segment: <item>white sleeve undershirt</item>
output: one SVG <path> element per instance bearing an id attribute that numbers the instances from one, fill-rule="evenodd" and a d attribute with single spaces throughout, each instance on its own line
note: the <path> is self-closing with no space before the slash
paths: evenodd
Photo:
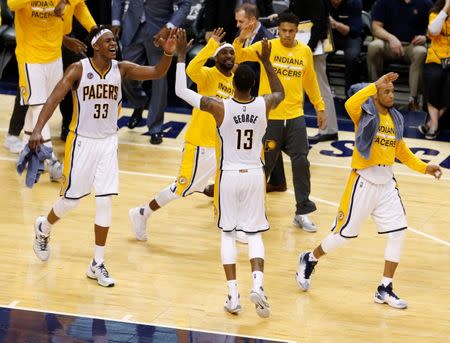
<path id="1" fill-rule="evenodd" d="M 442 28 L 443 25 L 447 17 L 448 16 L 446 12 L 442 11 L 439 12 L 439 13 L 433 21 L 429 24 L 428 29 L 431 35 L 435 36 L 439 34 L 441 32 Z"/>
<path id="2" fill-rule="evenodd" d="M 187 88 L 186 74 L 185 69 L 185 63 L 177 63 L 176 72 L 175 92 L 177 96 L 184 100 L 192 106 L 196 108 L 200 108 L 200 105 L 202 96 L 199 94 Z"/>

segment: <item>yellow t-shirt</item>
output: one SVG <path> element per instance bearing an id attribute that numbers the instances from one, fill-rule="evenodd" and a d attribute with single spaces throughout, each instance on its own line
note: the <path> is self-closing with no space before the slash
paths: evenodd
<path id="1" fill-rule="evenodd" d="M 227 76 L 215 67 L 209 68 L 204 65 L 208 58 L 211 57 L 219 46 L 215 40 L 211 39 L 207 44 L 188 65 L 186 69 L 186 73 L 197 86 L 198 93 L 203 96 L 215 96 L 226 99 L 232 96 L 234 92 L 232 83 L 233 75 Z M 194 108 L 192 112 L 192 118 L 189 124 L 185 137 L 185 141 L 197 146 L 208 147 L 214 147 L 216 136 L 216 123 L 213 117 L 210 113 Z"/>
<path id="2" fill-rule="evenodd" d="M 323 111 L 325 106 L 321 96 L 314 68 L 312 52 L 308 46 L 298 41 L 296 46 L 292 48 L 287 48 L 282 45 L 279 38 L 270 40 L 272 47 L 270 59 L 276 73 L 280 79 L 285 91 L 285 98 L 276 109 L 272 110 L 269 115 L 269 119 L 277 120 L 283 120 L 295 118 L 304 115 L 303 107 L 304 101 L 303 90 L 305 90 L 316 111 Z M 239 63 L 246 61 L 260 61 L 256 53 L 261 51 L 261 42 L 257 42 L 246 48 L 242 48 L 242 44 L 236 39 L 233 43 L 236 54 L 236 62 Z M 267 94 L 271 93 L 269 81 L 262 65 L 259 91 L 259 95 Z"/>
<path id="3" fill-rule="evenodd" d="M 367 160 L 360 154 L 356 147 L 353 151 L 351 167 L 354 169 L 363 169 L 377 165 L 393 165 L 396 158 L 408 167 L 421 173 L 425 173 L 427 164 L 422 161 L 413 154 L 406 144 L 404 140 L 397 141 L 395 137 L 395 129 L 393 121 L 389 113 L 380 114 L 380 122 L 377 134 L 371 148 L 370 158 Z M 354 123 L 356 134 L 362 111 L 362 106 L 367 99 L 377 93 L 376 85 L 372 83 L 355 94 L 346 101 L 345 106 L 347 111 Z"/>
<path id="4" fill-rule="evenodd" d="M 16 55 L 20 57 L 25 63 L 49 63 L 54 61 L 61 57 L 61 50 L 63 31 L 63 19 L 54 15 L 54 9 L 58 1 L 56 0 L 8 0 L 8 5 L 15 14 L 16 46 Z"/>
<path id="5" fill-rule="evenodd" d="M 85 5 L 85 0 L 71 0 L 69 4 L 66 5 L 64 12 L 64 34 L 68 34 L 72 31 L 73 15 L 88 32 L 96 25 L 96 23 L 91 14 L 86 4 Z"/>
<path id="6" fill-rule="evenodd" d="M 427 53 L 426 63 L 436 63 L 440 64 L 442 59 L 450 57 L 450 18 L 448 15 L 442 27 L 440 34 L 435 36 L 428 34 L 429 39 L 430 38 L 431 42 L 429 47 Z M 429 18 L 429 24 L 437 17 L 438 13 L 430 13 Z"/>

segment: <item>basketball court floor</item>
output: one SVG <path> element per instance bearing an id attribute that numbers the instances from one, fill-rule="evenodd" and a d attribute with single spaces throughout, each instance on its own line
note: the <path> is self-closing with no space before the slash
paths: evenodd
<path id="1" fill-rule="evenodd" d="M 0 342 L 49 342 L 48 332 L 58 332 L 62 338 L 58 342 L 218 342 L 253 342 L 257 339 L 308 342 L 444 342 L 450 337 L 450 169 L 450 143 L 406 138 L 408 144 L 419 157 L 441 165 L 444 169 L 441 180 L 418 174 L 397 163 L 395 171 L 407 213 L 409 228 L 402 258 L 394 283 L 395 291 L 410 304 L 407 310 L 399 310 L 373 303 L 373 296 L 382 275 L 385 237 L 377 235 L 375 225 L 368 219 L 359 237 L 320 261 L 313 275 L 310 292 L 301 292 L 294 281 L 299 252 L 314 248 L 329 232 L 348 176 L 353 140 L 353 132 L 339 132 L 340 141 L 315 144 L 310 151 L 313 198 L 319 209 L 310 216 L 320 229 L 316 234 L 306 233 L 292 224 L 295 207 L 289 160 L 285 158 L 288 181 L 288 192 L 267 194 L 267 215 L 272 229 L 264 235 L 266 250 L 265 287 L 272 309 L 269 320 L 258 317 L 250 300 L 251 278 L 246 246 L 239 243 L 238 278 L 243 310 L 235 317 L 222 310 L 227 290 L 220 259 L 220 234 L 214 223 L 212 200 L 199 193 L 174 202 L 152 215 L 149 222 L 149 242 L 137 242 L 131 233 L 128 212 L 130 208 L 147 202 L 177 175 L 186 123 L 191 116 L 171 113 L 166 114 L 166 122 L 170 122 L 163 145 L 150 146 L 144 127 L 131 130 L 123 126 L 119 132 L 120 195 L 113 201 L 113 218 L 106 251 L 106 265 L 117 283 L 114 288 L 102 288 L 84 275 L 93 253 L 95 204 L 93 195 L 83 199 L 79 207 L 52 228 L 50 260 L 44 263 L 37 259 L 32 249 L 34 219 L 39 215 L 47 213 L 58 196 L 59 184 L 50 182 L 47 174 L 31 189 L 25 187 L 25 178 L 15 172 L 16 155 L 10 153 L 3 145 L 14 97 L 0 94 L 0 177 L 2 181 L 0 203 L 0 331 Z M 63 158 L 63 145 L 59 138 L 60 113 L 55 113 L 51 126 L 57 153 Z M 35 331 L 44 333 L 34 340 L 25 337 Z M 123 116 L 129 116 L 131 111 L 125 108 Z M 310 134 L 315 134 L 316 129 L 308 129 Z M 11 328 L 17 336 L 9 336 Z"/>

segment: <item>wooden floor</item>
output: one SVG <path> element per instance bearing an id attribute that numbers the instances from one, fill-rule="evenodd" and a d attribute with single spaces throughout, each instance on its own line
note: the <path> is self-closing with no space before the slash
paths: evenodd
<path id="1" fill-rule="evenodd" d="M 268 216 L 272 229 L 264 235 L 266 250 L 265 288 L 272 308 L 272 316 L 265 320 L 258 317 L 248 298 L 251 282 L 246 246 L 239 245 L 238 277 L 243 310 L 237 317 L 225 313 L 222 306 L 227 292 L 220 260 L 219 230 L 214 226 L 212 201 L 200 194 L 173 202 L 152 216 L 149 225 L 149 241 L 144 243 L 133 240 L 128 219 L 128 209 L 149 200 L 161 189 L 170 183 L 177 173 L 183 134 L 176 139 L 166 139 L 161 146 L 149 146 L 142 130 L 120 129 L 120 194 L 113 202 L 113 222 L 108 242 L 106 263 L 117 283 L 115 288 L 105 289 L 85 277 L 85 270 L 93 254 L 94 197 L 84 198 L 80 206 L 54 227 L 51 240 L 51 259 L 45 263 L 38 260 L 32 251 L 33 223 L 37 215 L 46 214 L 57 198 L 59 184 L 50 182 L 46 173 L 32 190 L 24 187 L 24 178 L 17 175 L 14 162 L 17 156 L 9 153 L 3 145 L 13 101 L 11 96 L 0 96 L 0 177 L 3 181 L 0 202 L 0 305 L 70 313 L 197 329 L 303 342 L 443 342 L 450 338 L 450 195 L 450 171 L 446 169 L 440 182 L 415 173 L 400 164 L 395 167 L 410 226 L 401 263 L 394 284 L 398 294 L 409 302 L 409 309 L 401 311 L 373 303 L 373 295 L 382 273 L 385 237 L 377 235 L 374 224 L 369 220 L 358 239 L 321 260 L 312 279 L 312 287 L 307 294 L 299 290 L 294 279 L 299 252 L 313 248 L 327 235 L 348 175 L 350 158 L 325 156 L 323 150 L 339 152 L 328 143 L 320 143 L 311 150 L 312 195 L 319 209 L 311 216 L 319 227 L 317 234 L 307 233 L 294 227 L 292 221 L 295 205 L 290 176 L 288 192 L 268 195 Z M 431 148 L 440 152 L 431 159 L 438 164 L 450 155 L 449 143 L 408 140 L 409 146 Z M 57 150 L 62 155 L 63 147 L 59 140 L 59 114 L 51 122 Z M 170 114 L 167 119 L 186 121 L 190 116 Z M 343 132 L 339 138 L 352 140 L 352 134 Z"/>

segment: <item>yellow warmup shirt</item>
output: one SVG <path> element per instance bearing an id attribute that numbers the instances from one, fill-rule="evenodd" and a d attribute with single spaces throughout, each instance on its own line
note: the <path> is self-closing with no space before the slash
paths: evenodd
<path id="1" fill-rule="evenodd" d="M 64 12 L 64 34 L 67 35 L 72 31 L 73 17 L 74 16 L 86 30 L 88 33 L 96 24 L 96 23 L 91 14 L 88 8 L 85 3 L 85 0 L 71 0 L 69 4 L 66 5 Z"/>
<path id="2" fill-rule="evenodd" d="M 403 139 L 398 142 L 395 138 L 395 129 L 393 121 L 389 113 L 380 113 L 380 122 L 377 134 L 371 149 L 370 157 L 367 161 L 356 148 L 353 151 L 351 167 L 354 169 L 364 169 L 372 166 L 381 165 L 393 165 L 396 158 L 408 167 L 421 173 L 425 173 L 427 164 L 422 161 L 414 155 L 408 147 Z M 362 106 L 367 99 L 377 93 L 376 85 L 372 83 L 355 94 L 346 101 L 345 106 L 347 111 L 354 123 L 356 133 L 362 112 Z"/>
<path id="3" fill-rule="evenodd" d="M 207 44 L 188 65 L 186 69 L 186 73 L 197 86 L 198 93 L 203 96 L 215 96 L 226 99 L 232 96 L 234 92 L 232 83 L 233 75 L 227 76 L 215 67 L 210 68 L 203 66 L 208 58 L 212 56 L 219 45 L 215 40 L 211 39 Z M 185 136 L 185 141 L 197 146 L 208 147 L 214 147 L 216 136 L 216 123 L 213 117 L 210 113 L 194 108 L 192 112 L 192 117 Z"/>
<path id="4" fill-rule="evenodd" d="M 305 90 L 316 111 L 323 111 L 325 106 L 320 93 L 314 68 L 312 52 L 308 46 L 298 41 L 296 46 L 292 48 L 287 48 L 282 45 L 279 38 L 270 40 L 272 47 L 270 60 L 285 90 L 285 98 L 276 109 L 272 110 L 269 115 L 269 119 L 276 120 L 285 120 L 295 118 L 304 115 L 303 107 L 304 101 L 303 91 Z M 233 43 L 236 54 L 236 62 L 239 63 L 247 61 L 253 61 L 260 62 L 256 52 L 261 53 L 261 41 L 254 44 L 244 49 L 241 43 L 236 39 Z M 261 74 L 259 90 L 259 95 L 271 93 L 268 77 L 261 64 Z"/>
<path id="5" fill-rule="evenodd" d="M 64 14 L 64 19 L 54 16 L 54 9 L 59 0 L 8 0 L 7 3 L 10 8 L 16 14 L 14 19 L 16 34 L 16 54 L 19 59 L 27 63 L 49 63 L 61 58 L 61 50 L 63 33 L 71 26 L 71 22 L 66 28 L 64 21 L 72 17 L 75 6 L 83 0 L 75 0 L 71 1 L 71 5 L 67 5 Z M 96 24 L 91 17 L 88 18 L 86 12 L 81 7 L 80 10 L 78 20 L 84 25 L 90 26 L 89 29 Z"/>
<path id="6" fill-rule="evenodd" d="M 441 63 L 441 59 L 450 58 L 450 18 L 448 15 L 444 23 L 440 34 L 435 36 L 428 34 L 429 39 L 430 37 L 431 43 L 427 52 L 426 63 Z M 429 18 L 429 24 L 435 19 L 438 14 L 436 13 L 430 13 Z"/>

